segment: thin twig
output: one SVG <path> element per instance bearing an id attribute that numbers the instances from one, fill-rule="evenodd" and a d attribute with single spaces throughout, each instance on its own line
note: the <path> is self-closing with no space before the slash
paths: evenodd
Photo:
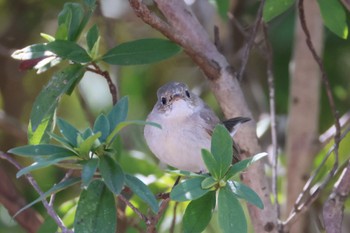
<path id="1" fill-rule="evenodd" d="M 147 223 L 148 222 L 148 218 L 142 213 L 140 212 L 138 208 L 133 205 L 129 200 L 122 195 L 118 195 L 118 199 L 120 199 L 122 201 L 134 211 L 139 217 L 141 219 Z"/>
<path id="2" fill-rule="evenodd" d="M 323 181 L 319 183 L 312 187 L 311 186 L 315 180 L 321 170 L 324 166 L 327 160 L 330 156 L 336 149 L 335 143 L 329 150 L 325 156 L 320 164 L 310 177 L 304 186 L 302 191 L 298 197 L 291 212 L 285 221 L 281 222 L 282 229 L 285 229 L 292 225 L 297 220 L 301 213 L 304 213 L 307 209 L 318 197 L 320 193 L 326 186 L 333 177 L 337 170 L 333 173 L 329 173 Z M 340 137 L 340 141 L 347 136 L 350 131 L 350 127 L 344 131 Z M 308 198 L 303 202 L 302 202 L 308 194 Z M 310 194 L 309 194 L 310 190 L 314 191 Z"/>
<path id="3" fill-rule="evenodd" d="M 334 125 L 331 126 L 331 127 L 322 134 L 319 137 L 319 141 L 321 145 L 321 147 L 323 147 L 330 142 L 332 138 L 334 138 L 335 133 L 336 129 Z M 347 125 L 350 123 L 350 111 L 346 113 L 341 117 L 340 116 L 339 123 L 340 121 L 340 126 L 342 129 Z"/>
<path id="4" fill-rule="evenodd" d="M 73 233 L 73 231 L 65 227 L 65 226 L 62 220 L 55 211 L 54 209 L 44 197 L 44 193 L 43 192 L 40 188 L 33 176 L 29 173 L 25 174 L 26 178 L 39 195 L 42 197 L 42 202 L 47 211 L 47 213 L 51 216 L 63 233 Z M 9 155 L 5 153 L 0 151 L 0 158 L 4 159 L 11 163 L 13 165 L 19 170 L 21 170 L 22 166 L 15 160 Z"/>
<path id="5" fill-rule="evenodd" d="M 248 41 L 245 46 L 245 48 L 243 54 L 242 61 L 239 72 L 238 72 L 237 76 L 238 80 L 241 80 L 247 64 L 249 58 L 249 54 L 252 47 L 253 47 L 255 38 L 262 19 L 262 15 L 263 9 L 265 2 L 265 0 L 261 0 L 257 14 L 257 16 L 252 32 L 250 37 Z"/>
<path id="6" fill-rule="evenodd" d="M 176 223 L 176 219 L 177 213 L 176 215 L 177 209 L 177 205 L 178 207 L 179 202 L 175 202 L 173 212 L 173 216 L 171 224 L 169 231 L 169 233 L 174 233 Z"/>
<path id="7" fill-rule="evenodd" d="M 116 104 L 118 100 L 117 95 L 118 97 L 117 89 L 110 76 L 108 71 L 102 71 L 101 68 L 95 63 L 93 62 L 91 63 L 94 68 L 86 67 L 86 70 L 100 75 L 104 77 L 106 80 L 109 87 L 110 92 L 112 96 L 113 105 L 115 105 Z"/>
<path id="8" fill-rule="evenodd" d="M 68 170 L 65 174 L 65 175 L 61 180 L 59 183 L 61 183 L 65 181 L 70 178 L 70 177 L 73 173 L 73 172 L 72 168 L 71 170 Z M 49 205 L 52 206 L 53 206 L 53 204 L 55 200 L 55 194 L 57 193 L 53 193 L 50 197 Z"/>
<path id="9" fill-rule="evenodd" d="M 272 190 L 274 198 L 275 206 L 276 206 L 277 218 L 280 219 L 280 207 L 278 199 L 278 155 L 277 149 L 278 149 L 277 135 L 276 122 L 275 96 L 274 76 L 273 73 L 273 61 L 272 48 L 270 43 L 268 39 L 267 30 L 267 25 L 263 23 L 263 32 L 265 43 L 266 50 L 267 70 L 267 74 L 269 94 L 270 115 L 271 127 L 272 154 L 273 161 L 272 178 Z"/>

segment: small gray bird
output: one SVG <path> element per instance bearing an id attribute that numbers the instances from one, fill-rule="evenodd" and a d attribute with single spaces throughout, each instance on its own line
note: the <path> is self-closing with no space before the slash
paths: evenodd
<path id="1" fill-rule="evenodd" d="M 191 92 L 186 84 L 178 82 L 171 82 L 159 88 L 157 92 L 157 102 L 151 112 L 148 116 L 147 121 L 151 121 L 161 125 L 161 129 L 147 124 L 144 129 L 144 135 L 147 143 L 150 149 L 160 161 L 179 169 L 194 172 L 206 172 L 207 170 L 201 155 L 201 149 L 204 148 L 210 150 L 211 142 L 211 137 L 214 127 L 221 122 L 210 107 L 207 106 L 200 97 Z M 222 122 L 231 133 L 232 137 L 240 124 L 250 120 L 249 118 L 242 117 L 238 117 Z M 234 143 L 234 155 L 238 155 L 237 148 Z"/>

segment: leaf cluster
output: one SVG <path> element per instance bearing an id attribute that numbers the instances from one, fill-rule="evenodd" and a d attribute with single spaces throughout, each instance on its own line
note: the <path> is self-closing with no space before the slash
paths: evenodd
<path id="1" fill-rule="evenodd" d="M 210 174 L 191 174 L 184 172 L 179 172 L 179 174 L 187 174 L 189 178 L 174 187 L 170 194 L 171 199 L 180 202 L 187 201 L 191 201 L 187 207 L 184 215 L 183 222 L 184 232 L 202 232 L 206 227 L 211 219 L 214 210 L 217 205 L 218 209 L 218 219 L 222 232 L 228 232 L 232 233 L 237 232 L 242 233 L 247 232 L 247 222 L 241 205 L 238 199 L 242 199 L 262 209 L 263 204 L 260 198 L 252 189 L 240 182 L 232 180 L 233 177 L 245 169 L 251 164 L 267 155 L 266 153 L 257 154 L 251 158 L 243 160 L 232 165 L 231 163 L 233 158 L 232 139 L 226 128 L 222 125 L 217 125 L 213 132 L 210 151 L 202 149 L 202 157 Z"/>

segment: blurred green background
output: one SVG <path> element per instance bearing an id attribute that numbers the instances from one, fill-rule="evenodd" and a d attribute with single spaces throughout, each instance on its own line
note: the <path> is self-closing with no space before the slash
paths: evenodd
<path id="1" fill-rule="evenodd" d="M 33 101 L 41 89 L 48 81 L 57 67 L 45 73 L 38 75 L 33 71 L 19 71 L 19 62 L 9 57 L 13 51 L 35 43 L 44 42 L 39 33 L 53 34 L 57 26 L 57 16 L 66 1 L 58 0 L 0 0 L 0 132 L 0 151 L 6 151 L 10 148 L 26 143 L 26 129 Z M 201 71 L 183 52 L 174 57 L 156 64 L 121 67 L 112 66 L 103 68 L 109 71 L 118 86 L 120 96 L 129 95 L 129 119 L 139 119 L 144 120 L 156 101 L 156 90 L 163 84 L 169 81 L 184 81 L 198 94 L 221 116 L 222 115 L 215 99 L 211 93 Z M 269 38 L 273 47 L 276 100 L 279 128 L 279 146 L 283 149 L 286 119 L 288 107 L 289 65 L 293 50 L 295 12 L 293 8 L 269 23 Z M 101 50 L 105 50 L 121 43 L 141 38 L 163 36 L 137 18 L 129 7 L 126 0 L 100 1 L 92 23 L 98 24 L 102 37 Z M 106 83 L 103 78 L 87 73 L 80 85 L 71 96 L 66 96 L 62 99 L 57 114 L 79 128 L 87 127 L 100 111 L 106 111 L 112 107 L 112 100 Z M 167 191 L 173 184 L 174 176 L 164 174 L 157 161 L 149 151 L 144 141 L 142 127 L 133 126 L 124 130 L 121 142 L 122 152 L 121 163 L 126 171 L 137 174 L 145 181 L 149 182 L 154 193 Z M 349 111 L 350 103 L 350 45 L 349 40 L 341 40 L 325 28 L 324 62 L 336 100 L 337 107 L 341 116 Z M 240 55 L 245 39 L 232 21 L 222 21 L 213 4 L 203 0 L 192 5 L 193 10 L 213 38 L 213 26 L 218 25 L 223 52 L 235 68 L 240 66 Z M 257 49 L 253 49 L 241 84 L 254 116 L 258 122 L 268 111 L 268 94 L 266 76 L 266 62 L 262 53 Z M 7 198 L 5 181 L 13 184 L 17 191 L 13 195 L 13 201 L 17 202 L 17 197 L 23 196 L 27 202 L 37 198 L 37 194 L 23 178 L 15 179 L 16 169 L 6 161 L 0 159 L 0 168 L 7 177 L 1 177 L 0 204 L 0 232 L 24 232 L 8 214 L 2 203 Z M 232 1 L 232 9 L 236 18 L 246 30 L 254 22 L 259 2 L 250 0 L 248 1 Z M 79 187 L 75 187 L 58 194 L 55 203 L 61 213 L 65 214 L 67 222 L 72 221 L 76 199 L 79 193 Z M 33 173 L 42 189 L 46 190 L 63 177 L 65 171 L 54 166 Z M 325 94 L 322 89 L 320 121 L 320 133 L 331 127 L 333 121 Z M 342 143 L 341 151 L 342 161 L 350 156 L 350 140 L 348 136 Z M 172 208 L 169 208 L 161 228 L 165 232 L 171 221 Z M 267 132 L 260 140 L 265 151 L 271 143 Z M 47 214 L 40 203 L 33 207 L 46 219 Z M 179 221 L 186 205 L 179 205 L 177 212 Z M 23 166 L 29 165 L 31 161 L 16 157 Z M 206 232 L 215 232 L 215 220 Z M 283 173 L 279 180 L 283 184 Z M 316 166 L 321 157 L 315 160 Z M 181 227 L 177 225 L 177 230 L 180 231 Z M 140 204 L 136 198 L 134 203 Z M 138 232 L 132 229 L 128 232 Z M 284 195 L 280 194 L 283 202 Z M 326 194 L 321 200 L 327 198 Z"/>

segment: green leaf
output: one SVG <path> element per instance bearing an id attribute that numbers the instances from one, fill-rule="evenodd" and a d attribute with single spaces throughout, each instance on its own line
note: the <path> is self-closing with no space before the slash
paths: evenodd
<path id="1" fill-rule="evenodd" d="M 56 39 L 75 41 L 78 37 L 80 33 L 81 29 L 81 23 L 83 19 L 84 13 L 84 11 L 80 3 L 65 3 L 63 9 L 59 14 L 58 19 L 58 25 L 59 25 L 58 29 L 56 33 Z"/>
<path id="2" fill-rule="evenodd" d="M 96 0 L 84 0 L 84 4 L 85 4 L 90 8 L 94 8 L 96 4 Z"/>
<path id="3" fill-rule="evenodd" d="M 209 189 L 202 189 L 201 185 L 202 181 L 206 178 L 202 177 L 197 177 L 186 180 L 175 186 L 172 190 L 170 194 L 170 198 L 175 201 L 183 202 L 184 201 L 193 200 L 197 199 L 201 197 L 210 191 Z"/>
<path id="4" fill-rule="evenodd" d="M 224 186 L 226 187 L 219 189 L 218 202 L 218 215 L 219 225 L 223 233 L 247 233 L 247 224 L 243 209 L 240 203 L 234 194 L 233 194 L 228 186 Z"/>
<path id="5" fill-rule="evenodd" d="M 227 173 L 225 177 L 226 179 L 227 180 L 231 178 L 236 174 L 239 172 L 243 171 L 245 169 L 253 163 L 263 158 L 268 155 L 266 152 L 261 152 L 263 153 L 259 153 L 248 159 L 243 160 L 236 163 L 232 165 L 228 172 Z"/>
<path id="6" fill-rule="evenodd" d="M 76 43 L 71 41 L 61 40 L 56 40 L 52 42 L 51 42 L 46 45 L 47 50 L 51 51 L 52 52 L 58 56 L 64 59 L 67 59 L 77 63 L 87 63 L 91 61 L 91 58 L 86 51 L 86 50 L 81 47 Z"/>
<path id="7" fill-rule="evenodd" d="M 56 141 L 62 145 L 72 150 L 74 150 L 74 149 L 71 144 L 68 140 L 62 137 L 50 132 L 48 132 L 48 135 Z"/>
<path id="8" fill-rule="evenodd" d="M 288 9 L 294 4 L 295 0 L 266 0 L 265 3 L 263 10 L 263 18 L 265 22 L 269 22 L 269 21 L 283 13 Z"/>
<path id="9" fill-rule="evenodd" d="M 114 195 L 107 188 L 101 180 L 95 180 L 90 183 L 89 187 L 81 193 L 76 212 L 74 223 L 74 227 L 75 233 L 116 233 L 116 211 Z"/>
<path id="10" fill-rule="evenodd" d="M 59 100 L 61 96 L 69 90 L 76 81 L 80 79 L 83 75 L 85 71 L 85 67 L 75 64 L 77 65 L 71 65 L 54 74 L 48 85 L 43 89 L 37 97 L 33 105 L 31 113 L 30 120 L 33 131 L 35 131 L 39 125 L 43 120 L 52 119 Z"/>
<path id="11" fill-rule="evenodd" d="M 220 124 L 215 127 L 212 135 L 211 144 L 211 152 L 217 162 L 219 170 L 215 171 L 220 179 L 223 177 L 231 165 L 233 157 L 233 142 L 231 137 L 228 131 L 224 126 Z"/>
<path id="12" fill-rule="evenodd" d="M 90 153 L 88 152 L 92 152 L 94 150 L 94 146 L 99 146 L 96 144 L 100 142 L 97 142 L 99 137 L 101 136 L 101 132 L 97 132 L 99 133 L 94 134 L 87 138 L 76 148 L 74 149 L 79 153 L 79 157 L 84 158 L 89 158 Z"/>
<path id="13" fill-rule="evenodd" d="M 49 136 L 50 130 L 51 132 L 53 128 L 52 125 L 54 124 L 53 120 L 54 116 L 53 114 L 50 118 L 49 116 L 42 120 L 40 124 L 39 124 L 34 132 L 32 129 L 31 122 L 29 122 L 28 127 L 28 133 L 27 131 L 28 137 L 28 144 L 34 145 L 46 143 L 49 143 L 50 139 Z"/>
<path id="14" fill-rule="evenodd" d="M 121 65 L 132 65 L 147 64 L 160 61 L 168 58 L 176 54 L 181 50 L 180 47 L 168 40 L 160 39 L 142 39 L 138 40 L 124 43 L 117 46 L 108 51 L 102 58 L 102 60 L 110 64 Z"/>
<path id="15" fill-rule="evenodd" d="M 186 233 L 199 233 L 203 231 L 209 223 L 211 219 L 213 211 L 215 207 L 216 203 L 216 197 L 215 192 L 210 192 L 203 196 L 198 199 L 191 201 L 187 207 L 185 213 L 183 217 L 183 232 Z"/>
<path id="16" fill-rule="evenodd" d="M 202 154 L 202 158 L 209 172 L 215 179 L 219 180 L 221 179 L 220 174 L 220 164 L 217 162 L 212 154 L 212 153 L 205 149 L 203 149 L 201 150 Z"/>
<path id="17" fill-rule="evenodd" d="M 31 45 L 19 50 L 14 51 L 11 56 L 13 59 L 22 60 L 27 60 L 44 57 L 48 56 L 52 56 L 55 55 L 51 52 L 47 50 L 45 42 L 40 44 L 35 44 Z"/>
<path id="18" fill-rule="evenodd" d="M 339 0 L 318 0 L 318 2 L 323 20 L 324 23 L 327 28 L 338 36 L 343 39 L 347 39 L 348 35 L 348 28 L 347 21 L 346 12 Z"/>
<path id="19" fill-rule="evenodd" d="M 62 118 L 58 118 L 57 121 L 57 125 L 59 128 L 60 132 L 64 137 L 64 138 L 68 140 L 69 144 L 74 147 L 77 147 L 77 138 L 80 133 L 76 128 Z"/>
<path id="20" fill-rule="evenodd" d="M 92 26 L 89 30 L 86 37 L 88 47 L 89 51 L 91 51 L 95 45 L 96 41 L 97 42 L 99 35 L 99 33 L 97 25 L 96 24 Z"/>
<path id="21" fill-rule="evenodd" d="M 233 193 L 237 195 L 240 199 L 241 198 L 254 205 L 261 209 L 265 208 L 264 207 L 264 205 L 262 201 L 255 191 L 250 188 L 242 183 L 234 181 L 228 181 L 229 186 Z"/>
<path id="22" fill-rule="evenodd" d="M 100 140 L 101 143 L 106 141 L 106 139 L 110 133 L 110 127 L 108 119 L 104 114 L 100 114 L 95 121 L 94 125 L 93 130 L 94 133 L 101 132 L 101 136 L 99 140 Z"/>
<path id="23" fill-rule="evenodd" d="M 16 175 L 16 178 L 18 178 L 25 174 L 26 174 L 32 171 L 47 167 L 58 163 L 65 160 L 72 159 L 72 156 L 74 156 L 74 154 L 60 153 L 49 156 L 48 158 L 44 158 L 40 160 L 35 162 L 29 166 L 26 167 L 18 171 Z"/>
<path id="24" fill-rule="evenodd" d="M 106 155 L 105 155 L 100 158 L 99 169 L 103 179 L 108 188 L 115 194 L 120 194 L 124 185 L 124 183 L 125 177 L 121 167 L 120 166 L 117 162 L 110 157 Z"/>
<path id="25" fill-rule="evenodd" d="M 138 196 L 149 205 L 154 213 L 158 213 L 159 208 L 158 203 L 154 195 L 146 185 L 140 180 L 134 176 L 127 174 L 125 174 L 125 182 L 128 187 Z"/>
<path id="26" fill-rule="evenodd" d="M 96 171 L 98 164 L 98 159 L 90 159 L 88 160 L 83 162 L 83 166 L 82 173 L 81 178 L 82 176 L 82 185 L 83 187 L 87 187 L 91 181 Z"/>
<path id="27" fill-rule="evenodd" d="M 218 181 L 213 178 L 214 177 L 210 176 L 206 178 L 202 181 L 201 185 L 202 189 L 210 189 L 218 183 Z"/>
<path id="28" fill-rule="evenodd" d="M 44 33 L 40 33 L 40 36 L 49 42 L 51 42 L 55 40 L 55 37 L 52 36 L 48 34 Z"/>
<path id="29" fill-rule="evenodd" d="M 64 155 L 71 156 L 75 155 L 74 152 L 66 148 L 60 146 L 47 144 L 41 144 L 37 145 L 30 145 L 22 146 L 10 149 L 8 152 L 11 153 L 21 156 L 26 156 L 30 157 L 35 156 L 47 156 L 51 155 L 60 154 Z"/>
<path id="30" fill-rule="evenodd" d="M 110 132 L 108 133 L 112 133 L 112 132 L 118 124 L 126 119 L 128 112 L 128 98 L 125 96 L 118 101 L 116 105 L 113 106 L 112 110 L 108 113 L 107 117 L 109 121 L 110 128 Z"/>
<path id="31" fill-rule="evenodd" d="M 35 204 L 41 201 L 55 193 L 56 193 L 65 189 L 79 182 L 80 182 L 81 178 L 80 177 L 76 177 L 74 178 L 73 178 L 66 180 L 55 185 L 47 191 L 41 196 L 36 199 L 19 210 L 13 217 L 14 218 L 23 211 L 29 208 Z"/>
<path id="32" fill-rule="evenodd" d="M 160 128 L 162 127 L 158 124 L 154 122 L 150 122 L 138 120 L 134 120 L 132 121 L 124 121 L 119 123 L 107 138 L 106 141 L 108 143 L 110 143 L 115 136 L 124 128 L 127 126 L 132 125 L 151 125 Z"/>

